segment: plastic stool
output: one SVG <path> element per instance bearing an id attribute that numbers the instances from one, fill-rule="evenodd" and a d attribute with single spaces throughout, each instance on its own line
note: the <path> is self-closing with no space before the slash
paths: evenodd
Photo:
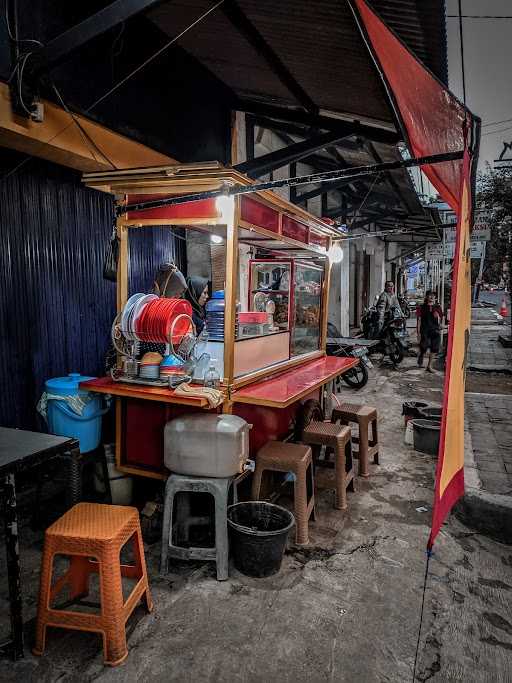
<path id="1" fill-rule="evenodd" d="M 352 436 L 352 443 L 358 445 L 358 450 L 353 450 L 354 456 L 359 457 L 359 476 L 367 478 L 369 474 L 368 466 L 370 457 L 373 457 L 374 464 L 379 464 L 379 455 L 378 426 L 377 428 L 378 417 L 376 408 L 366 405 L 344 403 L 332 411 L 331 422 L 335 423 L 340 422 L 347 425 L 351 422 L 357 423 L 359 428 L 359 437 Z M 370 438 L 369 433 L 371 427 L 372 437 Z"/>
<path id="2" fill-rule="evenodd" d="M 252 489 L 252 499 L 260 500 L 263 471 L 268 470 L 286 473 L 291 472 L 295 473 L 294 490 L 294 510 L 296 521 L 296 543 L 302 545 L 309 543 L 309 534 L 308 529 L 309 519 L 315 519 L 314 479 L 311 447 L 305 445 L 275 441 L 269 441 L 258 451 Z M 309 467 L 310 472 L 311 495 L 308 501 L 307 473 Z"/>
<path id="3" fill-rule="evenodd" d="M 303 443 L 314 446 L 325 446 L 334 450 L 334 463 L 336 488 L 334 508 L 342 510 L 347 509 L 347 489 L 354 490 L 354 476 L 352 454 L 351 431 L 350 427 L 327 422 L 311 421 L 303 430 Z M 333 467 L 331 462 L 315 460 L 315 465 L 321 464 Z"/>
<path id="4" fill-rule="evenodd" d="M 222 581 L 228 579 L 229 546 L 228 541 L 227 516 L 228 498 L 231 485 L 234 484 L 234 502 L 237 502 L 235 477 L 223 478 L 216 478 L 196 477 L 178 474 L 171 474 L 166 482 L 160 570 L 162 574 L 167 573 L 168 556 L 185 560 L 215 560 L 217 569 L 217 580 Z M 187 507 L 178 508 L 176 516 L 177 521 L 173 520 L 174 495 L 181 492 L 192 493 L 208 493 L 214 497 L 215 505 L 215 547 L 211 548 L 193 547 L 181 547 L 173 543 L 173 527 L 177 522 L 185 531 L 185 536 L 188 537 L 188 531 L 191 524 L 205 523 L 207 519 L 190 517 Z"/>
<path id="5" fill-rule="evenodd" d="M 33 652 L 36 656 L 44 653 L 47 626 L 102 633 L 104 650 L 104 663 L 111 666 L 119 665 L 128 655 L 125 626 L 126 622 L 141 598 L 144 598 L 147 610 L 151 611 L 153 606 L 149 588 L 138 512 L 136 508 L 87 503 L 78 503 L 46 530 L 41 572 L 36 632 L 36 642 Z M 101 614 L 94 614 L 50 607 L 50 601 L 55 599 L 65 586 L 69 586 L 71 604 L 88 595 L 89 578 L 91 573 L 98 573 L 101 591 Z M 70 555 L 70 568 L 52 585 L 53 560 L 56 554 Z M 120 559 L 121 549 L 129 539 L 133 539 L 135 565 L 122 565 Z M 138 580 L 128 598 L 124 602 L 122 582 L 122 576 Z"/>

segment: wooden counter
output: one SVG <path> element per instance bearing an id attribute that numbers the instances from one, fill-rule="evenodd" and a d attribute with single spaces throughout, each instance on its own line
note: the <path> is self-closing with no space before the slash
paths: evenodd
<path id="1" fill-rule="evenodd" d="M 203 408 L 209 408 L 208 401 L 204 398 L 196 398 L 176 395 L 174 391 L 170 389 L 162 387 L 153 387 L 142 385 L 119 382 L 115 382 L 109 377 L 105 377 L 80 383 L 80 389 L 111 395 L 122 398 L 130 398 L 143 399 L 165 403 L 193 406 Z"/>
<path id="2" fill-rule="evenodd" d="M 232 402 L 237 403 L 242 403 L 280 408 L 285 408 L 357 365 L 359 361 L 357 358 L 342 358 L 331 356 L 327 356 L 320 359 L 314 360 L 296 368 L 286 371 L 264 380 L 256 382 L 237 391 L 232 394 Z"/>

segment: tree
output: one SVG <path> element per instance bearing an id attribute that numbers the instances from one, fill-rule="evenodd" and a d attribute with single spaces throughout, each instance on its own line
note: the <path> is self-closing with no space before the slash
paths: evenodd
<path id="1" fill-rule="evenodd" d="M 503 280 L 509 293 L 509 311 L 512 304 L 511 278 L 512 268 L 512 167 L 492 170 L 488 164 L 486 172 L 478 175 L 477 184 L 477 199 L 476 208 L 489 211 L 489 225 L 491 229 L 491 238 L 487 245 L 486 262 L 483 276 L 486 281 L 498 283 Z"/>
<path id="2" fill-rule="evenodd" d="M 486 282 L 497 284 L 504 280 L 510 293 L 510 286 L 509 279 L 511 252 L 512 204 L 512 169 L 492 169 L 488 164 L 486 171 L 478 175 L 477 182 L 477 193 L 476 206 L 477 210 L 488 210 L 488 222 L 491 232 L 491 239 L 487 244 L 483 278 Z"/>

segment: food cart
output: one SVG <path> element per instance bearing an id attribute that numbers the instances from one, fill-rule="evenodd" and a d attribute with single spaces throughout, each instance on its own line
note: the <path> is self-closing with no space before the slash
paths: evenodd
<path id="1" fill-rule="evenodd" d="M 268 190 L 255 193 L 204 199 L 120 213 L 117 219 L 119 250 L 117 281 L 117 306 L 120 313 L 129 298 L 129 235 L 135 230 L 164 226 L 185 228 L 187 239 L 196 234 L 207 234 L 216 247 L 215 279 L 223 284 L 223 330 L 209 336 L 207 347 L 221 379 L 222 404 L 214 410 L 238 415 L 251 424 L 250 449 L 252 457 L 267 440 L 286 438 L 306 399 L 323 400 L 324 390 L 336 378 L 357 364 L 358 359 L 329 357 L 325 354 L 330 271 L 329 248 L 337 232 L 331 225 Z M 165 424 L 174 417 L 189 412 L 211 410 L 206 398 L 179 395 L 170 387 L 118 382 L 110 376 L 82 383 L 80 388 L 116 397 L 116 466 L 123 472 L 154 478 L 164 478 L 169 474 L 163 465 Z M 85 174 L 84 181 L 87 186 L 114 194 L 119 206 L 133 207 L 144 202 L 211 190 L 223 190 L 234 185 L 247 186 L 253 182 L 238 172 L 215 163 Z"/>

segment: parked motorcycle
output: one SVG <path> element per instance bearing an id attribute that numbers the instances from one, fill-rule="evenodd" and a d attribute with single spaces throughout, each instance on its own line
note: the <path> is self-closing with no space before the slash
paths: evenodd
<path id="1" fill-rule="evenodd" d="M 400 311 L 396 308 L 390 309 L 386 314 L 383 327 L 379 330 L 379 314 L 375 305 L 364 311 L 361 321 L 361 327 L 363 332 L 363 336 L 369 339 L 376 339 L 380 342 L 370 350 L 372 353 L 377 352 L 389 357 L 394 366 L 398 365 L 404 358 L 404 354 L 408 347 L 408 335 L 405 324 L 405 319 Z"/>
<path id="2" fill-rule="evenodd" d="M 352 344 L 336 341 L 343 337 L 336 326 L 332 323 L 328 323 L 327 330 L 327 342 L 326 349 L 327 355 L 342 357 L 352 357 L 360 359 L 358 365 L 346 372 L 335 380 L 336 389 L 340 390 L 341 379 L 352 388 L 361 388 L 365 386 L 368 380 L 368 369 L 373 366 L 368 356 L 368 351 L 366 347 L 358 344 L 356 338 Z"/>
<path id="3" fill-rule="evenodd" d="M 405 318 L 408 319 L 411 317 L 411 307 L 407 299 L 403 296 L 402 295 L 398 295 L 398 301 Z"/>

